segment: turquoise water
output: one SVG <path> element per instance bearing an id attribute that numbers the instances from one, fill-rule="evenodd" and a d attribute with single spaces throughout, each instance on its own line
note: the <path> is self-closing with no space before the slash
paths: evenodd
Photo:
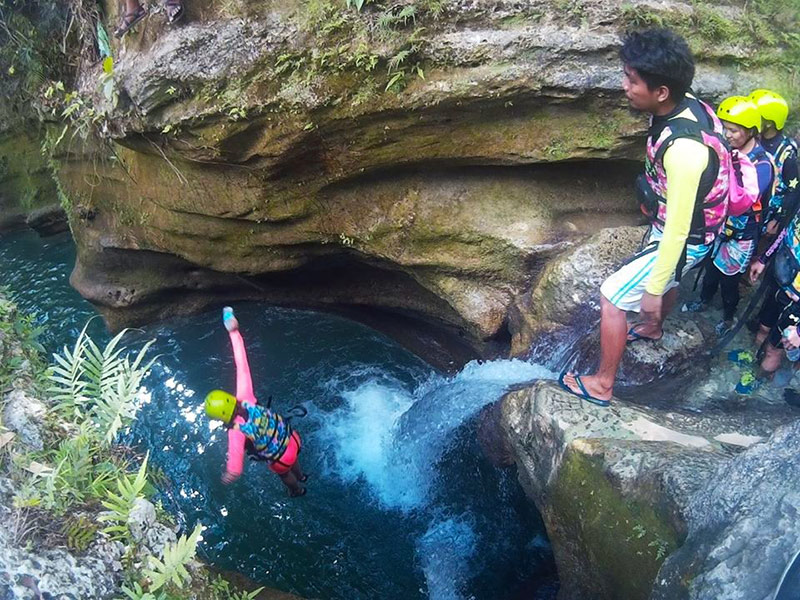
<path id="1" fill-rule="evenodd" d="M 307 496 L 290 500 L 278 479 L 261 464 L 247 464 L 244 477 L 229 487 L 219 483 L 225 456 L 225 431 L 213 428 L 202 414 L 202 398 L 211 387 L 234 388 L 234 371 L 228 338 L 217 310 L 162 322 L 131 333 L 128 343 L 132 347 L 154 338 L 153 352 L 160 356 L 151 373 L 139 419 L 127 435 L 130 441 L 151 452 L 152 462 L 167 475 L 161 499 L 187 528 L 200 521 L 206 526 L 200 554 L 218 566 L 243 573 L 264 584 L 311 598 L 340 599 L 554 599 L 556 585 L 551 552 L 538 514 L 520 490 L 514 470 L 495 470 L 482 455 L 475 438 L 475 415 L 510 385 L 550 375 L 544 368 L 518 361 L 471 363 L 455 377 L 444 377 L 389 339 L 361 325 L 330 315 L 248 304 L 234 306 L 247 346 L 257 397 L 273 396 L 277 411 L 302 403 L 310 414 L 294 423 L 304 439 L 301 463 L 310 474 Z M 71 342 L 95 310 L 67 285 L 75 248 L 66 236 L 42 240 L 28 232 L 0 238 L 0 279 L 24 310 L 35 312 L 47 329 L 42 341 L 49 352 Z M 90 325 L 97 340 L 109 338 L 98 318 Z"/>

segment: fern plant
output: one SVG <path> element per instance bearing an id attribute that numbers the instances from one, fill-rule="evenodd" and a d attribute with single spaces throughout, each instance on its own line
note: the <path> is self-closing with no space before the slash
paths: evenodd
<path id="1" fill-rule="evenodd" d="M 124 585 L 121 588 L 126 597 L 125 599 L 116 599 L 119 600 L 167 600 L 167 596 L 166 593 L 162 592 L 157 595 L 144 590 L 139 582 L 134 582 L 131 588 Z"/>
<path id="2" fill-rule="evenodd" d="M 125 474 L 117 479 L 117 493 L 108 490 L 106 500 L 101 503 L 108 511 L 97 518 L 102 522 L 112 523 L 103 529 L 114 539 L 125 539 L 129 536 L 128 519 L 137 499 L 142 496 L 142 492 L 147 484 L 146 476 L 149 453 L 145 457 L 136 475 L 132 476 Z"/>
<path id="3" fill-rule="evenodd" d="M 144 358 L 154 340 L 148 341 L 132 359 L 120 343 L 128 329 L 121 331 L 102 350 L 86 333 L 88 322 L 79 335 L 72 349 L 64 347 L 61 355 L 53 355 L 56 362 L 52 370 L 50 390 L 54 395 L 58 410 L 67 416 L 75 417 L 81 422 L 87 420 L 92 422 L 100 434 L 100 440 L 107 445 L 111 444 L 120 430 L 134 420 L 137 409 L 136 398 L 144 378 L 157 357 L 144 364 Z"/>
<path id="4" fill-rule="evenodd" d="M 198 541 L 203 528 L 202 524 L 198 523 L 189 537 L 182 536 L 174 543 L 165 545 L 162 560 L 152 556 L 149 556 L 150 568 L 143 571 L 150 581 L 150 591 L 155 592 L 170 582 L 180 589 L 190 577 L 186 567 L 195 556 Z"/>
<path id="5" fill-rule="evenodd" d="M 61 531 L 66 539 L 68 548 L 78 552 L 82 552 L 86 550 L 94 538 L 98 528 L 97 524 L 83 515 L 69 518 L 62 527 Z"/>

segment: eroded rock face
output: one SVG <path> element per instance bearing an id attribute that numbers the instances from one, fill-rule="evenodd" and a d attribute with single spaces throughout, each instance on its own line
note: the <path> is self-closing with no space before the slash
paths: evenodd
<path id="1" fill-rule="evenodd" d="M 229 2 L 224 6 L 200 0 L 189 7 L 185 25 L 169 30 L 157 9 L 142 28 L 115 46 L 115 76 L 121 102 L 112 110 L 97 93 L 97 72 L 83 72 L 82 90 L 111 112 L 106 131 L 115 141 L 115 161 L 93 161 L 89 187 L 83 158 L 62 160 L 61 178 L 72 199 L 71 223 L 79 248 L 73 283 L 116 327 L 245 297 L 352 313 L 370 309 L 439 334 L 429 343 L 446 347 L 445 338 L 459 346 L 459 359 L 526 353 L 538 322 L 558 323 L 578 301 L 560 297 L 531 296 L 539 274 L 552 257 L 602 227 L 636 222 L 630 187 L 641 156 L 646 119 L 631 114 L 620 90 L 619 33 L 627 27 L 626 3 L 582 3 L 579 17 L 555 3 L 445 1 L 437 18 L 420 9 L 413 20 L 377 37 L 379 13 L 369 7 L 358 13 L 330 4 Z M 738 60 L 728 49 L 710 48 L 698 71 L 697 88 L 716 96 L 748 83 L 742 73 L 719 64 Z M 385 69 L 397 54 L 405 56 L 398 91 L 384 91 L 392 76 Z M 587 270 L 598 266 L 604 256 L 580 264 Z M 768 74 L 751 69 L 751 76 L 762 84 Z M 118 18 L 116 4 L 108 2 L 109 20 Z M 634 235 L 620 237 L 620 255 Z M 674 2 L 675 11 L 694 9 Z M 581 286 L 597 289 L 588 278 Z"/>
<path id="2" fill-rule="evenodd" d="M 0 592 L 3 598 L 26 600 L 45 597 L 82 599 L 87 598 L 109 598 L 119 593 L 119 581 L 122 569 L 121 560 L 124 549 L 121 544 L 112 544 L 100 542 L 93 543 L 83 555 L 77 556 L 64 549 L 27 548 L 18 542 L 26 536 L 26 525 L 24 513 L 15 512 L 13 505 L 13 484 L 3 477 L 0 481 L 0 548 Z"/>
<path id="3" fill-rule="evenodd" d="M 771 598 L 788 560 L 800 549 L 800 491 L 797 484 L 800 473 L 800 422 L 796 421 L 777 430 L 769 439 L 750 448 L 733 459 L 719 466 L 691 498 L 686 511 L 688 535 L 684 545 L 667 560 L 659 575 L 653 596 L 654 600 L 722 598 L 737 600 L 756 598 Z"/>
<path id="4" fill-rule="evenodd" d="M 776 485 L 780 466 L 793 442 L 794 424 L 768 442 L 745 451 L 741 445 L 767 439 L 776 428 L 794 418 L 790 412 L 773 413 L 770 418 L 755 423 L 744 414 L 702 415 L 642 407 L 618 400 L 608 410 L 592 406 L 565 392 L 551 383 L 542 382 L 507 395 L 502 404 L 502 422 L 518 468 L 520 481 L 542 514 L 554 550 L 561 583 L 560 599 L 649 599 L 655 588 L 667 590 L 655 598 L 680 598 L 671 591 L 686 581 L 697 581 L 692 598 L 728 597 L 715 594 L 714 584 L 724 582 L 732 587 L 750 578 L 747 574 L 731 575 L 730 570 L 739 559 L 758 555 L 757 549 L 742 551 L 751 535 L 762 522 L 764 542 L 783 531 L 754 517 L 760 499 L 765 503 L 764 519 L 787 519 L 796 509 L 794 492 L 783 500 L 779 499 L 794 482 L 784 481 L 775 492 L 755 492 L 762 479 L 754 476 L 755 465 L 776 447 L 781 448 L 758 473 L 774 473 Z M 797 539 L 792 525 L 783 540 L 769 546 L 782 558 Z M 738 512 L 739 500 L 752 507 L 753 517 Z M 728 485 L 736 474 L 742 478 L 742 486 Z M 772 567 L 763 566 L 759 573 L 774 575 Z M 662 570 L 662 562 L 680 547 Z M 759 500 L 746 500 L 748 490 Z M 731 598 L 766 597 L 746 594 Z"/>
<path id="5" fill-rule="evenodd" d="M 17 439 L 30 450 L 42 450 L 44 446 L 43 438 L 44 420 L 47 408 L 43 402 L 21 389 L 14 389 L 3 397 L 4 405 L 2 416 L 2 422 L 5 427 L 17 434 Z"/>

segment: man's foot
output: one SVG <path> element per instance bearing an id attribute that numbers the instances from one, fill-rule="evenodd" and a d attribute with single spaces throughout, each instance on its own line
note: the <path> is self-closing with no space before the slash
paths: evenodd
<path id="1" fill-rule="evenodd" d="M 573 373 L 563 373 L 559 379 L 559 383 L 564 390 L 580 398 L 596 405 L 605 407 L 609 406 L 613 390 L 601 385 L 597 377 L 592 375 L 580 376 Z"/>
<path id="2" fill-rule="evenodd" d="M 223 323 L 227 331 L 231 332 L 236 331 L 239 329 L 238 321 L 234 315 L 232 307 L 223 307 Z"/>
<path id="3" fill-rule="evenodd" d="M 707 307 L 706 303 L 699 301 L 691 301 L 684 304 L 681 308 L 681 312 L 704 312 Z"/>
<path id="4" fill-rule="evenodd" d="M 127 13 L 124 15 L 119 25 L 114 32 L 115 37 L 120 38 L 124 36 L 132 28 L 148 15 L 147 11 L 143 6 L 139 5 L 135 11 Z"/>
<path id="5" fill-rule="evenodd" d="M 172 24 L 182 18 L 184 13 L 183 0 L 166 0 L 165 5 L 165 10 L 167 17 L 168 24 Z"/>
<path id="6" fill-rule="evenodd" d="M 303 496 L 306 494 L 307 490 L 306 488 L 299 488 L 296 490 L 291 490 L 290 493 L 290 497 L 294 498 Z"/>
<path id="7" fill-rule="evenodd" d="M 648 326 L 643 324 L 636 324 L 629 328 L 627 335 L 627 343 L 638 341 L 659 341 L 663 336 L 663 329 L 657 330 L 653 329 L 652 326 Z"/>

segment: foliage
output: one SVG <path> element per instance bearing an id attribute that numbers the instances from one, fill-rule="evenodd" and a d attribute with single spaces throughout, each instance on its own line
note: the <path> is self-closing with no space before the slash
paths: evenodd
<path id="1" fill-rule="evenodd" d="M 103 443 L 107 445 L 112 443 L 120 429 L 130 424 L 134 419 L 137 408 L 136 399 L 143 379 L 157 357 L 143 365 L 144 358 L 154 339 L 147 342 L 132 360 L 125 353 L 125 348 L 119 345 L 127 330 L 123 330 L 112 339 L 102 351 L 86 333 L 88 322 L 80 333 L 72 349 L 64 347 L 61 355 L 54 354 L 55 362 L 50 379 L 53 384 L 50 390 L 57 404 L 56 409 L 63 414 L 80 420 L 89 419 L 100 432 Z"/>
<path id="2" fill-rule="evenodd" d="M 32 99 L 36 97 L 40 88 L 49 79 L 65 77 L 66 65 L 62 42 L 67 38 L 67 9 L 63 2 L 56 0 L 42 0 L 38 2 L 29 2 L 22 0 L 0 0 L 0 87 L 5 93 L 4 100 L 9 108 L 19 113 L 28 114 Z"/>
<path id="3" fill-rule="evenodd" d="M 57 449 L 25 457 L 28 462 L 27 470 L 34 474 L 20 491 L 15 499 L 18 505 L 29 506 L 41 506 L 60 515 L 76 503 L 82 503 L 91 498 L 99 498 L 104 495 L 118 469 L 114 464 L 106 460 L 100 460 L 100 448 L 96 445 L 85 426 L 78 435 L 62 440 Z"/>
<path id="4" fill-rule="evenodd" d="M 114 539 L 127 539 L 129 535 L 128 522 L 131 512 L 135 505 L 136 500 L 141 497 L 147 483 L 146 474 L 147 470 L 148 456 L 146 456 L 135 476 L 124 473 L 117 479 L 117 492 L 109 490 L 106 492 L 107 498 L 101 504 L 109 511 L 99 516 L 100 522 L 108 522 L 112 524 L 105 527 L 103 531 L 110 534 Z"/>
<path id="5" fill-rule="evenodd" d="M 229 582 L 218 574 L 217 578 L 210 583 L 209 588 L 213 595 L 213 600 L 254 600 L 264 588 L 260 587 L 250 592 L 244 591 L 235 591 Z"/>
<path id="6" fill-rule="evenodd" d="M 196 547 L 203 529 L 202 524 L 198 523 L 188 537 L 182 536 L 172 544 L 167 544 L 164 549 L 162 560 L 152 556 L 149 557 L 150 567 L 143 571 L 150 581 L 150 591 L 154 592 L 168 584 L 174 584 L 179 590 L 190 577 L 186 567 L 196 554 Z"/>
<path id="7" fill-rule="evenodd" d="M 37 324 L 34 316 L 20 313 L 13 302 L 6 297 L 7 291 L 0 287 L 0 332 L 12 335 L 18 340 L 21 353 L 10 353 L 6 356 L 0 355 L 0 393 L 5 390 L 11 380 L 18 376 L 19 372 L 28 364 L 27 372 L 32 375 L 43 370 L 43 363 L 40 355 L 45 351 L 38 339 L 43 331 Z"/>
<path id="8" fill-rule="evenodd" d="M 167 596 L 165 592 L 162 592 L 157 595 L 144 590 L 139 582 L 134 582 L 131 588 L 123 585 L 122 590 L 126 597 L 126 599 L 119 599 L 122 600 L 167 600 Z"/>
<path id="9" fill-rule="evenodd" d="M 96 523 L 83 515 L 79 515 L 68 518 L 64 523 L 62 527 L 62 532 L 66 538 L 68 548 L 80 552 L 85 551 L 93 540 L 98 528 Z"/>

